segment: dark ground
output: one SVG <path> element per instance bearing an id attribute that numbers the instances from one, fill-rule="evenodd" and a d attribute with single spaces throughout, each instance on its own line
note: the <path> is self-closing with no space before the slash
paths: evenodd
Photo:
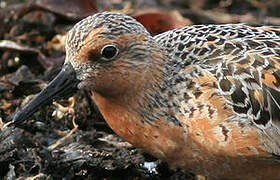
<path id="1" fill-rule="evenodd" d="M 78 21 L 91 14 L 107 10 L 119 11 L 133 16 L 145 25 L 148 29 L 154 35 L 167 30 L 191 24 L 222 23 L 235 23 L 239 22 L 253 24 L 280 25 L 280 1 L 234 0 L 216 1 L 204 0 L 189 1 L 183 0 L 146 0 L 137 1 L 107 0 L 103 1 L 85 0 L 27 0 L 23 1 L 17 0 L 0 0 L 0 118 L 0 179 L 63 179 L 104 179 L 108 180 L 129 179 L 149 179 L 153 180 L 164 179 L 192 179 L 196 177 L 190 173 L 169 170 L 167 164 L 161 162 L 133 147 L 119 138 L 106 124 L 91 100 L 87 91 L 81 91 L 72 98 L 63 100 L 43 108 L 38 112 L 21 128 L 15 128 L 7 124 L 12 118 L 17 109 L 21 107 L 45 86 L 58 72 L 65 56 L 64 45 L 64 35 Z M 151 169 L 147 168 L 149 164 L 154 165 Z"/>

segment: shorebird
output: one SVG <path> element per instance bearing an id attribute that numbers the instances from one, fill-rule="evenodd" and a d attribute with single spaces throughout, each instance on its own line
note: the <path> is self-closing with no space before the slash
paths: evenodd
<path id="1" fill-rule="evenodd" d="M 66 58 L 62 70 L 53 81 L 26 106 L 15 115 L 13 121 L 16 125 L 22 122 L 32 115 L 42 105 L 57 99 L 75 89 L 88 89 L 92 94 L 93 99 L 109 126 L 121 137 L 135 146 L 141 148 L 152 155 L 169 163 L 171 168 L 178 168 L 207 176 L 210 179 L 280 179 L 280 126 L 280 27 L 261 26 L 257 27 L 243 24 L 207 25 L 195 25 L 172 30 L 152 37 L 142 25 L 131 17 L 120 13 L 104 12 L 87 17 L 75 25 L 67 34 L 66 51 Z"/>

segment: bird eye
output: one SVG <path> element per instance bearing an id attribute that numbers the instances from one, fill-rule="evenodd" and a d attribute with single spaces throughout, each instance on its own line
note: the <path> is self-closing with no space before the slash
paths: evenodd
<path id="1" fill-rule="evenodd" d="M 102 48 L 101 53 L 102 57 L 108 60 L 110 60 L 117 56 L 118 52 L 119 52 L 118 48 L 114 45 L 107 45 Z"/>

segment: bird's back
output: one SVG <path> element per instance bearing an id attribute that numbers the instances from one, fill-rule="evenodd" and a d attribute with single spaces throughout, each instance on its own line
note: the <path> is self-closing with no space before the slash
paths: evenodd
<path id="1" fill-rule="evenodd" d="M 229 171 L 239 173 L 233 169 L 235 165 L 245 169 L 250 175 L 250 168 L 258 167 L 264 174 L 279 171 L 280 141 L 279 135 L 280 105 L 280 28 L 274 27 L 255 27 L 242 24 L 229 24 L 227 25 L 196 25 L 170 31 L 153 37 L 158 43 L 164 46 L 169 56 L 169 60 L 166 64 L 165 71 L 167 77 L 164 84 L 170 88 L 163 88 L 162 93 L 169 97 L 169 102 L 173 102 L 174 107 L 170 105 L 176 117 L 187 131 L 188 135 L 188 146 L 191 147 L 194 161 L 208 161 L 208 165 L 204 169 L 208 169 L 210 174 L 214 174 L 215 167 L 224 161 Z M 216 174 L 223 174 L 223 170 L 216 168 Z M 253 179 L 261 176 L 257 172 Z M 242 161 L 249 163 L 242 165 Z"/>

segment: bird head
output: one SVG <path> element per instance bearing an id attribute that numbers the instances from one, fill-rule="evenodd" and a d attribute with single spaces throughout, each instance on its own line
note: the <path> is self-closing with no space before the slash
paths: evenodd
<path id="1" fill-rule="evenodd" d="M 63 66 L 61 72 L 57 75 L 55 79 L 21 110 L 15 115 L 13 120 L 14 124 L 20 123 L 29 117 L 38 110 L 40 106 L 47 104 L 62 97 L 66 94 L 70 94 L 73 90 L 82 89 L 88 89 L 98 93 L 105 97 L 121 97 L 135 94 L 148 86 L 152 86 L 150 82 L 155 81 L 160 75 L 162 68 L 160 59 L 164 59 L 162 54 L 158 52 L 162 49 L 153 41 L 153 39 L 143 26 L 133 18 L 120 13 L 104 12 L 87 17 L 78 23 L 68 32 L 66 40 L 66 58 Z"/>

